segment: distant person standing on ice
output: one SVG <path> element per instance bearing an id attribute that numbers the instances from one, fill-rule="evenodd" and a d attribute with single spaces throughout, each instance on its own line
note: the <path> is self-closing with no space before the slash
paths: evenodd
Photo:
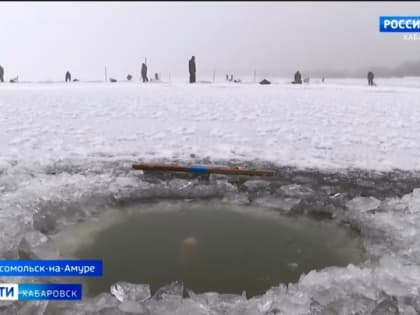
<path id="1" fill-rule="evenodd" d="M 189 82 L 191 83 L 195 83 L 196 81 L 196 71 L 195 56 L 192 56 L 190 60 L 189 61 Z"/>
<path id="2" fill-rule="evenodd" d="M 4 82 L 4 69 L 1 65 L 0 68 L 0 82 Z"/>
<path id="3" fill-rule="evenodd" d="M 147 65 L 144 63 L 142 63 L 141 72 L 142 79 L 143 83 L 146 82 L 148 82 L 147 71 Z"/>
<path id="4" fill-rule="evenodd" d="M 65 75 L 65 82 L 71 82 L 71 75 L 69 71 L 67 71 Z"/>
<path id="5" fill-rule="evenodd" d="M 298 71 L 297 71 L 294 76 L 294 81 L 291 83 L 296 84 L 302 84 L 301 73 Z"/>
<path id="6" fill-rule="evenodd" d="M 374 77 L 374 73 L 370 71 L 369 73 L 368 71 L 368 84 L 369 86 L 373 86 L 374 84 L 374 80 L 373 82 Z"/>

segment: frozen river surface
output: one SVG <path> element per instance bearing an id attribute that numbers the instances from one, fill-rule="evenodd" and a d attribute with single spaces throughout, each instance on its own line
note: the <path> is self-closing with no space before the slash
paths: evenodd
<path id="1" fill-rule="evenodd" d="M 369 89 L 364 80 L 294 86 L 283 84 L 264 86 L 249 84 L 159 84 L 141 85 L 134 83 L 101 84 L 97 83 L 59 84 L 1 84 L 0 92 L 0 256 L 5 257 L 56 257 L 60 255 L 47 239 L 68 225 L 92 218 L 107 205 L 153 198 L 201 198 L 216 197 L 230 203 L 258 205 L 284 213 L 325 211 L 339 223 L 348 224 L 361 232 L 368 259 L 364 264 L 327 268 L 302 275 L 296 284 L 280 284 L 261 296 L 250 298 L 241 295 L 197 294 L 183 300 L 175 283 L 151 297 L 146 284 L 135 286 L 123 283 L 94 299 L 87 299 L 80 303 L 13 303 L 1 305 L 0 312 L 10 314 L 125 314 L 130 312 L 140 314 L 417 314 L 420 310 L 420 215 L 420 158 L 420 92 L 415 79 L 394 79 Z M 130 170 L 135 161 L 162 161 L 192 163 L 248 165 L 274 168 L 277 174 L 271 181 L 210 177 L 208 181 L 193 177 L 155 177 Z"/>

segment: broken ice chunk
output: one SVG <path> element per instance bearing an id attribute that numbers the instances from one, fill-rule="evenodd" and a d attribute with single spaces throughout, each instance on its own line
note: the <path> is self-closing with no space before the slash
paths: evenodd
<path id="1" fill-rule="evenodd" d="M 120 302 L 127 301 L 143 302 L 151 297 L 150 286 L 147 284 L 134 284 L 126 282 L 118 282 L 112 285 L 110 289 L 111 294 L 115 296 Z"/>
<path id="2" fill-rule="evenodd" d="M 157 300 L 162 300 L 165 296 L 169 295 L 182 297 L 183 295 L 184 288 L 183 287 L 183 283 L 176 281 L 175 281 L 171 283 L 158 289 L 158 291 L 154 294 L 153 298 Z"/>
<path id="3" fill-rule="evenodd" d="M 365 212 L 375 210 L 380 206 L 381 202 L 381 201 L 373 197 L 356 197 L 346 203 L 347 208 L 361 212 Z"/>
<path id="4" fill-rule="evenodd" d="M 52 246 L 48 241 L 48 237 L 42 233 L 38 231 L 32 231 L 34 232 L 29 232 L 25 234 L 18 247 L 19 257 L 25 259 L 56 259 L 60 257 L 59 251 Z"/>

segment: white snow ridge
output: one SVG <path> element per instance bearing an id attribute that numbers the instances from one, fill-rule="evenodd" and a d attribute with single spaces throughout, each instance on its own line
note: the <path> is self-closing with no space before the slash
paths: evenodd
<path id="1" fill-rule="evenodd" d="M 182 283 L 170 283 L 152 295 L 148 284 L 116 283 L 109 292 L 78 302 L 17 302 L 0 305 L 0 314 L 137 314 L 276 315 L 367 314 L 371 315 L 420 314 L 420 90 L 411 82 L 391 80 L 372 88 L 365 87 L 365 81 L 344 81 L 326 84 L 312 84 L 299 87 L 278 83 L 263 87 L 251 84 L 198 84 L 194 86 L 179 84 L 85 83 L 71 84 L 0 84 L 0 254 L 2 258 L 60 258 L 60 253 L 49 242 L 51 234 L 95 216 L 108 205 L 154 198 L 165 199 L 215 198 L 233 204 L 253 204 L 287 213 L 306 215 L 322 211 L 338 223 L 350 225 L 362 234 L 367 259 L 363 264 L 328 268 L 303 274 L 297 283 L 281 284 L 256 297 L 210 292 L 202 294 L 191 292 L 184 299 Z M 139 161 L 197 163 L 273 168 L 276 174 L 273 178 L 264 179 L 212 176 L 203 179 L 193 176 L 144 174 L 131 169 L 131 164 Z"/>

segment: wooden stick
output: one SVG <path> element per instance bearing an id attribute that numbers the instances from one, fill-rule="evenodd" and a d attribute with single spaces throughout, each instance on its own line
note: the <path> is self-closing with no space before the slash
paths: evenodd
<path id="1" fill-rule="evenodd" d="M 132 168 L 137 170 L 158 171 L 164 171 L 187 172 L 199 174 L 214 174 L 237 175 L 260 176 L 273 176 L 275 171 L 267 170 L 248 170 L 244 169 L 234 168 L 209 167 L 200 165 L 193 165 L 188 167 L 176 165 L 160 164 L 133 164 Z"/>

